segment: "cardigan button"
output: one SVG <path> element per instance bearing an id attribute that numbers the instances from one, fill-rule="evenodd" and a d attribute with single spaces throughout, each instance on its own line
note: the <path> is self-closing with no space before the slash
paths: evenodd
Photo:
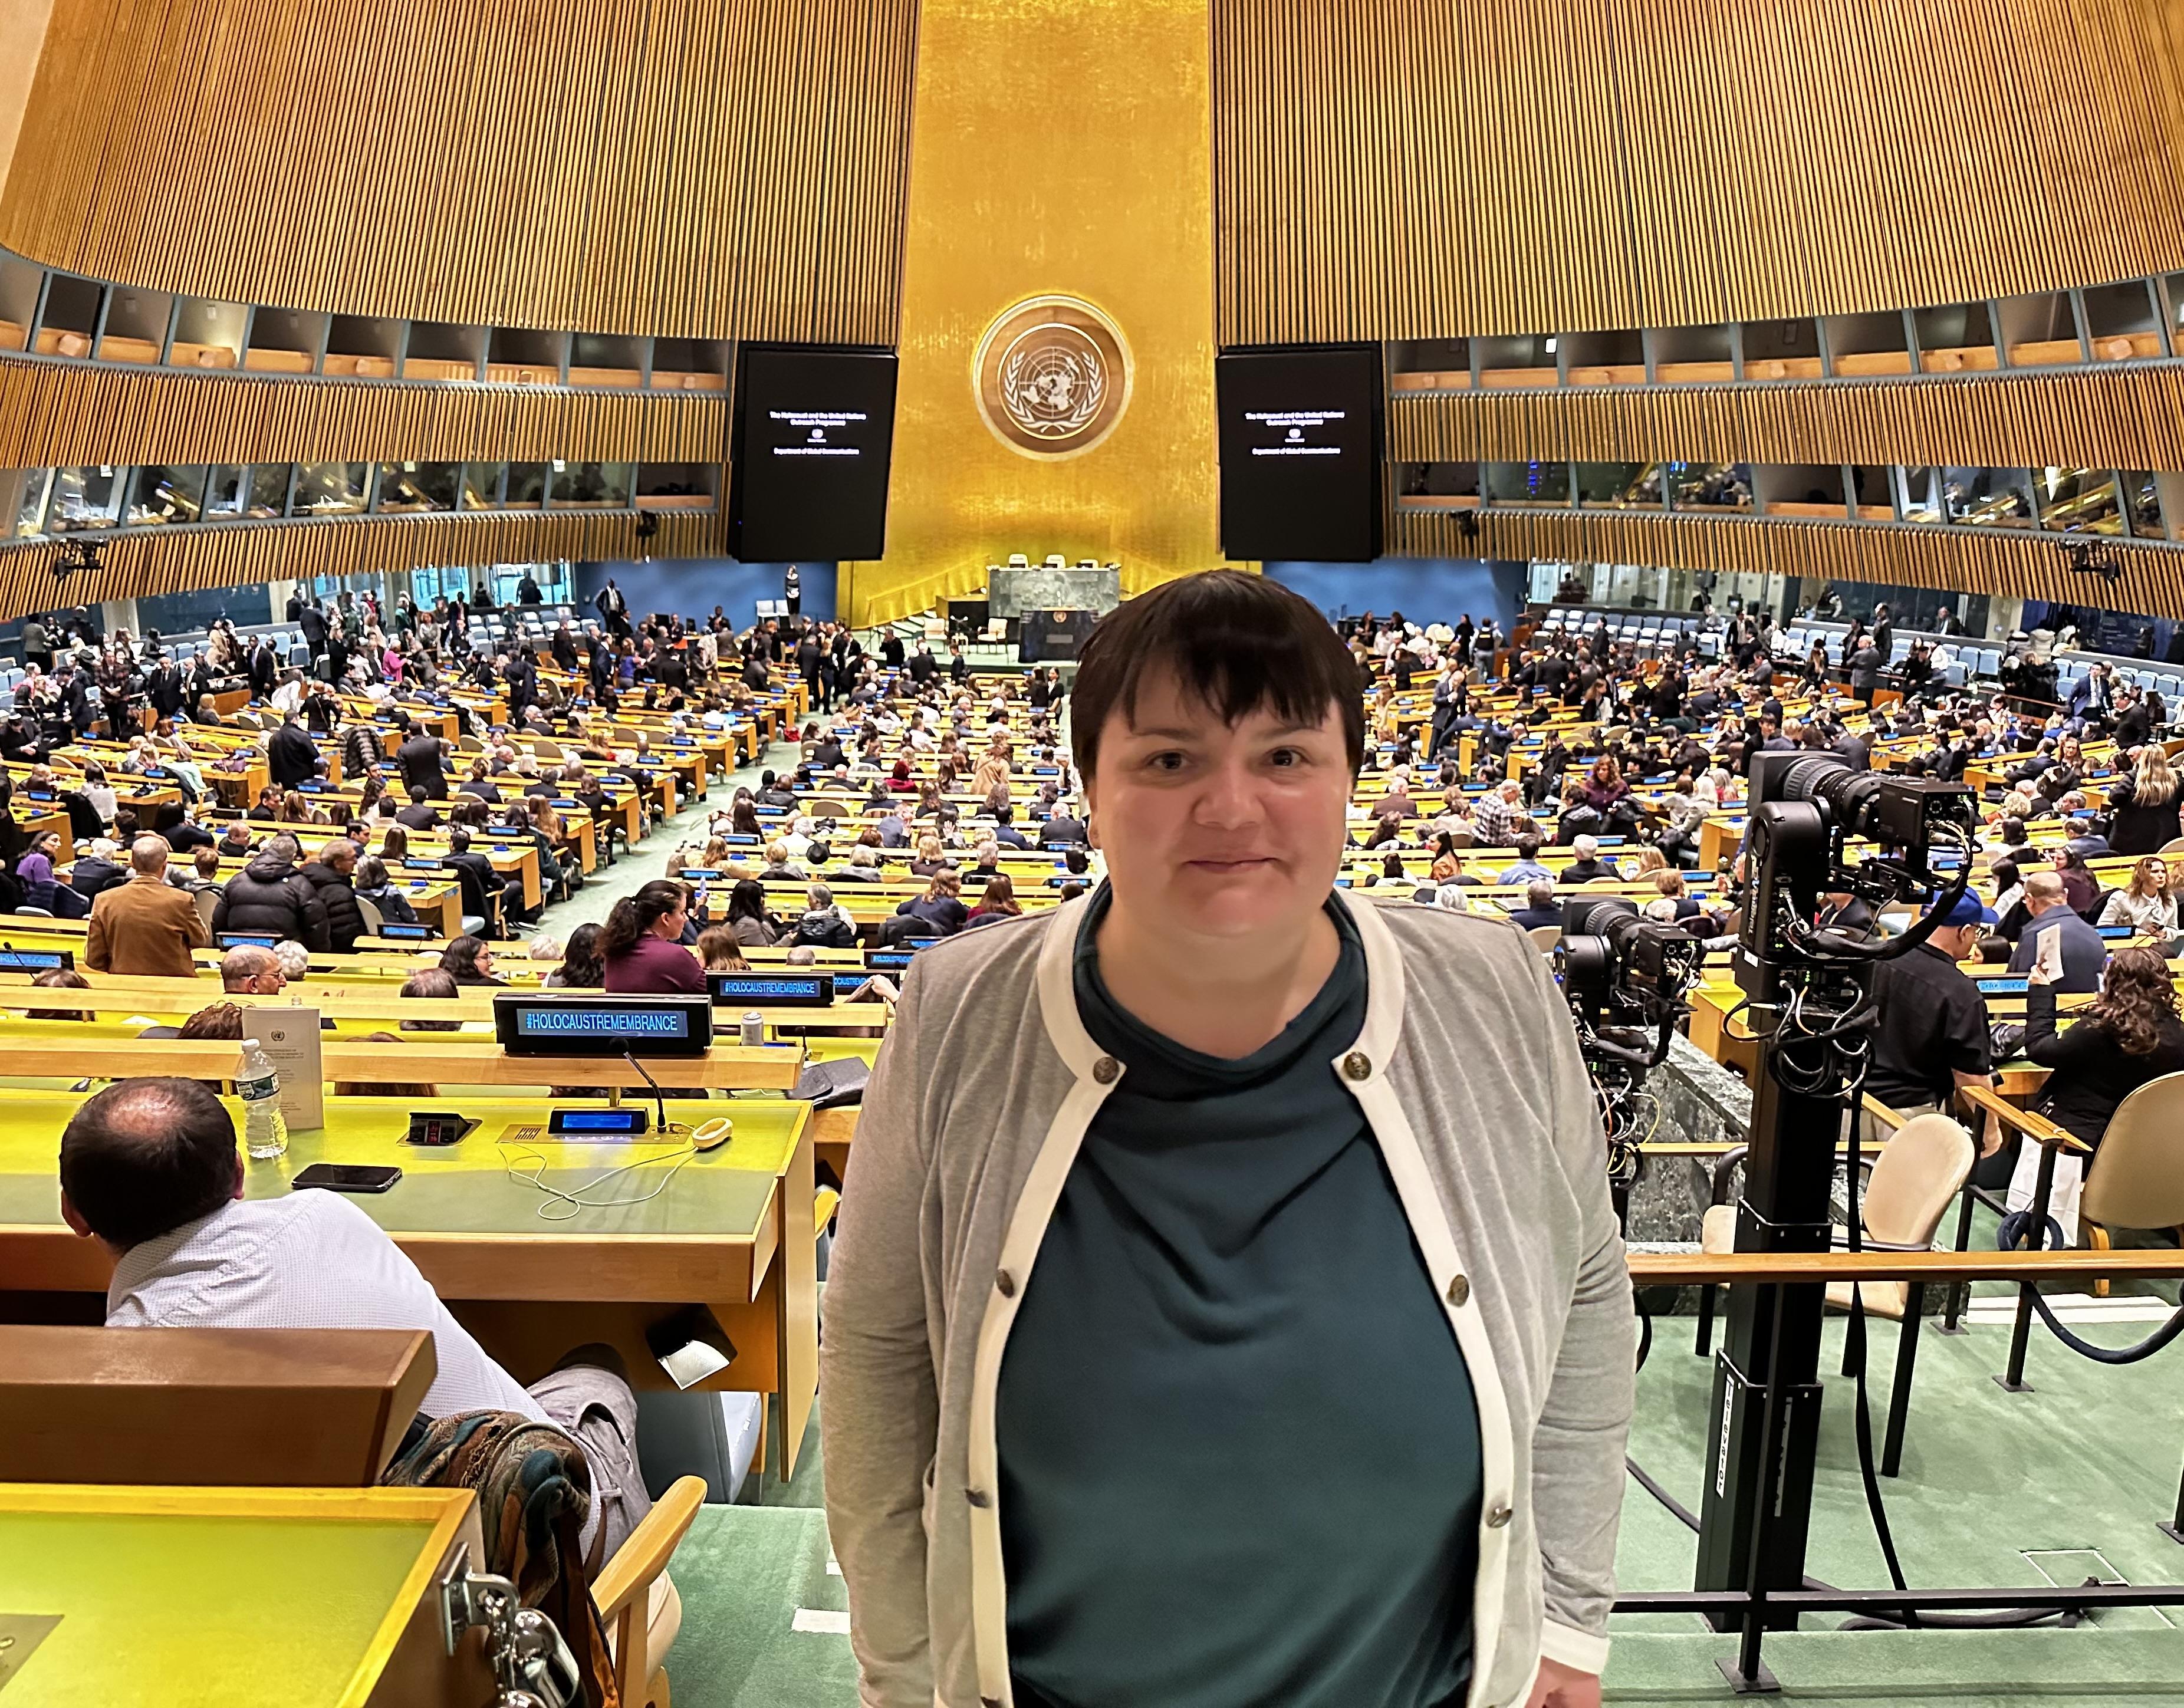
<path id="1" fill-rule="evenodd" d="M 988 1507 L 990 1499 L 985 1491 L 974 1488 L 966 1488 L 966 1499 L 972 1507 L 983 1510 Z"/>
<path id="2" fill-rule="evenodd" d="M 1452 1277 L 1446 1289 L 1447 1302 L 1452 1307 L 1460 1308 L 1466 1305 L 1470 1295 L 1470 1286 L 1467 1277 L 1460 1273 Z"/>
<path id="3" fill-rule="evenodd" d="M 1362 1051 L 1352 1051 L 1343 1060 L 1342 1070 L 1346 1077 L 1355 1082 L 1361 1082 L 1371 1077 L 1372 1065 L 1369 1058 Z"/>
<path id="4" fill-rule="evenodd" d="M 1015 1279 L 1008 1271 L 1003 1270 L 997 1273 L 995 1283 L 996 1289 L 1004 1299 L 1014 1297 L 1017 1289 Z"/>
<path id="5" fill-rule="evenodd" d="M 1507 1526 L 1513 1516 L 1512 1507 L 1505 1503 L 1497 1503 L 1488 1510 L 1485 1516 L 1485 1522 L 1488 1527 L 1497 1529 Z"/>
<path id="6" fill-rule="evenodd" d="M 1111 1055 L 1103 1055 L 1095 1061 L 1093 1069 L 1093 1077 L 1100 1084 L 1111 1084 L 1120 1076 L 1121 1064 Z"/>

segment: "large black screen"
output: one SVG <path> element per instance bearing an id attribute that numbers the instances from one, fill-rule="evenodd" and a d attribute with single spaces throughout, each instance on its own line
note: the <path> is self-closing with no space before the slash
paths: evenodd
<path id="1" fill-rule="evenodd" d="M 1381 509 L 1379 430 L 1379 368 L 1378 351 L 1363 346 L 1223 353 L 1217 360 L 1223 552 L 1230 559 L 1291 561 L 1367 561 L 1379 555 Z"/>
<path id="2" fill-rule="evenodd" d="M 878 559 L 883 553 L 897 364 L 892 353 L 747 345 L 741 353 L 731 460 L 730 551 L 736 559 L 754 563 Z"/>

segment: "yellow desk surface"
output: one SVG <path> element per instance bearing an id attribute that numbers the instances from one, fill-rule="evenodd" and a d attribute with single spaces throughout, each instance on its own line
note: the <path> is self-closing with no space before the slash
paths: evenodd
<path id="1" fill-rule="evenodd" d="M 479 1561 L 473 1494 L 463 1490 L 260 1490 L 0 1484 L 0 1611 L 58 1619 L 4 1678 L 8 1708 L 320 1708 L 488 1699 L 490 1688 L 476 1634 L 456 1661 L 439 1653 L 432 1587 L 450 1549 L 467 1542 Z"/>
<path id="2" fill-rule="evenodd" d="M 499 1141 L 511 1126 L 542 1127 L 553 1107 L 601 1107 L 598 1099 L 441 1097 L 432 1102 L 479 1121 L 479 1127 L 452 1147 L 406 1144 L 409 1099 L 327 1097 L 325 1128 L 293 1132 L 285 1158 L 247 1165 L 246 1197 L 278 1197 L 313 1162 L 395 1165 L 404 1176 L 390 1191 L 350 1199 L 387 1230 L 482 1344 L 521 1383 L 537 1380 L 576 1345 L 602 1339 L 621 1349 L 638 1386 L 668 1386 L 645 1345 L 644 1328 L 682 1305 L 705 1304 L 719 1320 L 739 1355 L 706 1387 L 783 1394 L 788 1411 L 787 1467 L 791 1470 L 816 1382 L 816 1253 L 811 1241 L 813 1149 L 808 1104 L 775 1099 L 668 1103 L 671 1121 L 730 1115 L 735 1135 L 725 1147 L 675 1163 L 682 1138 L 599 1144 Z M 8 1288 L 104 1294 L 111 1268 L 97 1245 L 75 1236 L 60 1219 L 56 1173 L 58 1134 L 83 1099 L 70 1093 L 0 1090 L 0 1272 Z M 608 1180 L 588 1194 L 599 1204 L 560 1221 L 538 1213 L 568 1210 L 510 1174 L 511 1166 L 575 1193 L 627 1163 L 665 1159 Z"/>

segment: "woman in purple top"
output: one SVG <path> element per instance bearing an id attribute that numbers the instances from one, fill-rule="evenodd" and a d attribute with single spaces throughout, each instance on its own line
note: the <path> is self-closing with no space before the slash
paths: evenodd
<path id="1" fill-rule="evenodd" d="M 704 993 L 708 987 L 698 961 L 679 942 L 688 923 L 688 890 L 682 882 L 663 879 L 649 882 L 632 895 L 616 902 L 600 932 L 597 947 L 604 968 L 604 988 L 608 993 Z"/>
<path id="2" fill-rule="evenodd" d="M 52 860 L 60 849 L 58 832 L 46 830 L 33 838 L 28 851 L 22 855 L 16 866 L 16 874 L 27 895 L 39 886 L 52 886 L 56 881 Z"/>

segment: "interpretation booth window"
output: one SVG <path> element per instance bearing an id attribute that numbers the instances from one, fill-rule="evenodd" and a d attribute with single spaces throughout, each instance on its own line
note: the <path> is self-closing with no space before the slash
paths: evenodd
<path id="1" fill-rule="evenodd" d="M 286 515 L 292 465 L 283 463 L 251 465 L 220 465 L 214 469 L 209 490 L 205 514 L 208 520 L 271 520 Z"/>
<path id="2" fill-rule="evenodd" d="M 897 371 L 896 357 L 885 351 L 747 344 L 738 364 L 730 462 L 729 549 L 744 562 L 878 559 L 883 554 Z"/>
<path id="3" fill-rule="evenodd" d="M 126 526 L 136 526 L 201 520 L 209 471 L 206 465 L 153 465 L 136 468 L 125 516 Z"/>
<path id="4" fill-rule="evenodd" d="M 1371 560 L 1380 549 L 1380 353 L 1376 346 L 1344 345 L 1231 351 L 1217 357 L 1222 550 L 1230 559 L 1349 563 Z M 1568 467 L 1560 470 L 1567 499 Z"/>
<path id="5" fill-rule="evenodd" d="M 299 467 L 290 514 L 298 516 L 319 516 L 362 513 L 365 508 L 366 486 L 370 465 L 365 463 L 306 463 Z"/>
<path id="6" fill-rule="evenodd" d="M 48 512 L 47 529 L 53 533 L 113 527 L 119 517 L 123 471 L 109 466 L 56 470 Z"/>
<path id="7" fill-rule="evenodd" d="M 626 509 L 631 505 L 632 464 L 568 463 L 555 465 L 550 490 L 550 503 L 554 508 Z"/>
<path id="8" fill-rule="evenodd" d="M 452 463 L 383 463 L 379 465 L 376 509 L 380 514 L 419 514 L 455 509 L 459 465 Z"/>

